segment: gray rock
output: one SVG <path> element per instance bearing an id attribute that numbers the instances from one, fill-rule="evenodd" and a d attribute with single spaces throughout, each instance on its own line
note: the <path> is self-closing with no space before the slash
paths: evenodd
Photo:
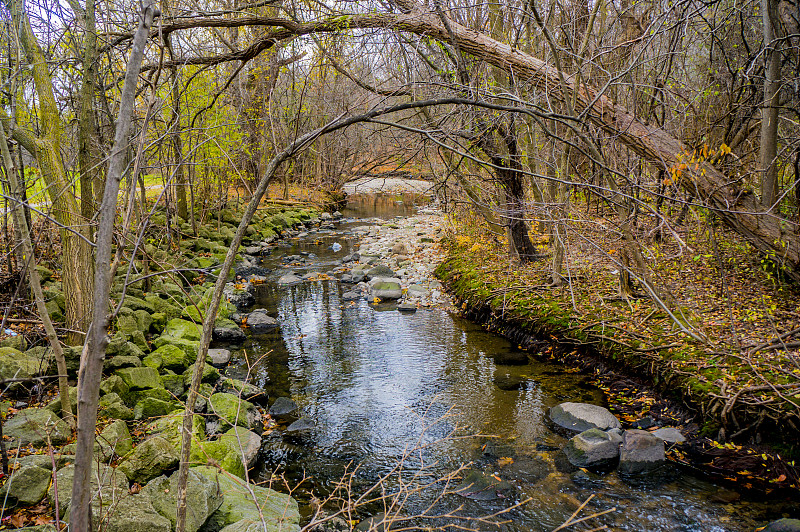
<path id="1" fill-rule="evenodd" d="M 620 451 L 619 449 L 620 443 L 614 440 L 611 435 L 601 430 L 593 428 L 583 432 L 571 438 L 564 448 L 564 452 L 571 464 L 577 467 L 603 467 L 612 463 L 618 458 Z"/>
<path id="2" fill-rule="evenodd" d="M 246 341 L 246 336 L 242 330 L 237 327 L 215 327 L 212 334 L 213 340 L 226 343 L 240 343 Z"/>
<path id="3" fill-rule="evenodd" d="M 242 289 L 238 288 L 232 283 L 228 283 L 225 287 L 223 293 L 229 302 L 237 308 L 241 310 L 246 308 L 255 303 L 255 298 L 249 289 L 252 285 L 247 286 L 248 289 Z"/>
<path id="4" fill-rule="evenodd" d="M 7 506 L 30 506 L 38 503 L 46 496 L 52 476 L 51 470 L 46 468 L 31 465 L 22 467 L 11 475 L 4 485 L 0 489 L 0 500 L 4 501 L 8 500 Z"/>
<path id="5" fill-rule="evenodd" d="M 96 439 L 96 444 L 100 449 L 101 455 L 107 458 L 116 455 L 121 457 L 126 455 L 132 451 L 133 447 L 133 441 L 126 423 L 121 420 L 116 420 L 103 429 L 100 434 Z"/>
<path id="6" fill-rule="evenodd" d="M 669 443 L 681 443 L 686 441 L 685 437 L 678 428 L 670 427 L 664 427 L 656 430 L 651 433 L 654 436 Z"/>
<path id="7" fill-rule="evenodd" d="M 257 309 L 247 315 L 246 323 L 253 333 L 258 334 L 271 330 L 279 325 L 277 319 L 268 315 L 266 309 Z"/>
<path id="8" fill-rule="evenodd" d="M 278 279 L 277 284 L 283 286 L 291 286 L 296 285 L 302 283 L 302 279 L 295 275 L 291 273 L 284 275 Z"/>
<path id="9" fill-rule="evenodd" d="M 179 459 L 179 455 L 175 448 L 165 439 L 159 436 L 154 436 L 138 445 L 116 468 L 125 475 L 129 480 L 143 484 L 177 467 Z"/>
<path id="10" fill-rule="evenodd" d="M 407 292 L 409 296 L 416 297 L 426 297 L 430 295 L 430 291 L 423 286 L 415 284 L 411 284 L 408 288 Z"/>
<path id="11" fill-rule="evenodd" d="M 342 263 L 346 263 L 358 261 L 360 257 L 359 253 L 355 252 L 350 254 L 349 254 L 342 258 Z"/>
<path id="12" fill-rule="evenodd" d="M 380 264 L 371 268 L 367 271 L 367 275 L 371 278 L 391 278 L 395 277 L 395 273 L 392 269 L 385 265 Z"/>
<path id="13" fill-rule="evenodd" d="M 665 450 L 664 441 L 645 431 L 637 429 L 624 431 L 622 438 L 622 443 L 620 451 L 619 473 L 633 475 L 634 474 L 647 473 L 658 469 L 665 461 Z"/>
<path id="14" fill-rule="evenodd" d="M 399 303 L 397 306 L 398 311 L 404 312 L 407 313 L 412 313 L 416 312 L 417 308 L 415 304 L 407 302 L 402 302 L 404 303 Z"/>
<path id="15" fill-rule="evenodd" d="M 371 292 L 371 296 L 379 298 L 382 300 L 396 300 L 402 298 L 403 294 L 399 280 L 391 278 L 386 278 L 374 277 L 370 282 Z"/>
<path id="16" fill-rule="evenodd" d="M 94 463 L 90 475 L 90 485 L 92 496 L 92 516 L 96 519 L 105 514 L 104 510 L 112 507 L 122 499 L 129 495 L 128 480 L 122 472 L 103 464 Z M 57 499 L 62 519 L 68 520 L 68 512 L 70 507 L 75 469 L 74 465 L 69 465 L 58 470 L 56 477 L 56 482 L 52 484 L 48 492 L 48 497 L 51 504 L 55 506 L 57 489 Z"/>
<path id="17" fill-rule="evenodd" d="M 302 418 L 296 421 L 295 421 L 288 426 L 286 430 L 287 433 L 300 433 L 309 431 L 315 429 L 316 425 L 314 421 L 308 418 Z"/>
<path id="18" fill-rule="evenodd" d="M 55 445 L 64 444 L 71 435 L 70 427 L 53 412 L 46 408 L 27 408 L 19 411 L 13 418 L 5 422 L 3 429 L 4 435 L 11 439 L 15 444 L 41 446 L 47 445 L 49 436 L 49 442 Z"/>
<path id="19" fill-rule="evenodd" d="M 760 531 L 762 532 L 800 532 L 800 519 L 783 518 L 772 522 Z"/>
<path id="20" fill-rule="evenodd" d="M 213 365 L 221 367 L 226 365 L 230 362 L 232 354 L 230 350 L 222 348 L 217 348 L 213 349 L 209 349 L 208 354 L 211 359 L 211 362 Z"/>
<path id="21" fill-rule="evenodd" d="M 557 425 L 566 429 L 577 432 L 582 432 L 592 428 L 597 428 L 601 430 L 607 430 L 613 428 L 618 428 L 621 426 L 619 420 L 609 411 L 605 408 L 596 405 L 581 403 L 565 402 L 550 409 L 549 414 L 550 419 Z"/>
<path id="22" fill-rule="evenodd" d="M 292 399 L 285 397 L 278 397 L 270 408 L 269 413 L 272 417 L 278 420 L 283 421 L 296 418 L 299 416 L 299 407 Z"/>
<path id="23" fill-rule="evenodd" d="M 129 367 L 142 367 L 142 362 L 137 356 L 127 355 L 122 356 L 116 356 L 106 359 L 103 363 L 103 368 L 105 372 L 113 372 L 119 369 Z"/>
<path id="24" fill-rule="evenodd" d="M 363 298 L 364 297 L 360 292 L 352 291 L 347 291 L 342 294 L 342 300 L 347 301 L 355 301 Z"/>
<path id="25" fill-rule="evenodd" d="M 190 469 L 187 480 L 186 507 L 186 532 L 197 532 L 211 515 L 220 507 L 223 501 L 223 496 L 217 483 Z M 168 477 L 162 476 L 150 481 L 141 493 L 149 498 L 156 512 L 167 519 L 174 530 L 177 518 L 178 474 L 177 472 Z"/>
<path id="26" fill-rule="evenodd" d="M 220 437 L 220 442 L 230 448 L 241 457 L 242 461 L 247 468 L 251 468 L 255 465 L 261 446 L 261 437 L 255 433 L 242 427 L 237 426 L 232 428 Z"/>
<path id="27" fill-rule="evenodd" d="M 96 526 L 96 529 L 101 529 L 105 532 L 170 532 L 173 528 L 169 520 L 157 512 L 148 496 L 140 493 L 123 497 L 113 507 L 108 509 L 108 513 L 101 528 Z M 187 509 L 187 521 L 192 509 Z"/>

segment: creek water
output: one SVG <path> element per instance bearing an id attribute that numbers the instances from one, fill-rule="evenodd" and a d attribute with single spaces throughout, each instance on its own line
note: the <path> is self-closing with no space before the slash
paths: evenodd
<path id="1" fill-rule="evenodd" d="M 409 198 L 370 197 L 351 206 L 335 229 L 315 231 L 279 244 L 262 262 L 272 270 L 270 281 L 258 288 L 256 308 L 266 308 L 281 324 L 267 334 L 250 336 L 226 372 L 231 376 L 245 378 L 267 390 L 271 397 L 292 397 L 315 426 L 301 435 L 289 436 L 281 425 L 266 436 L 256 477 L 263 482 L 280 475 L 292 487 L 307 520 L 324 497 L 337 493 L 337 482 L 347 477 L 351 496 L 402 493 L 403 501 L 397 514 L 411 519 L 395 526 L 419 528 L 457 524 L 483 530 L 550 531 L 567 520 L 584 500 L 593 496 L 578 518 L 616 508 L 567 530 L 587 530 L 605 526 L 612 530 L 663 531 L 751 531 L 771 516 L 768 503 L 747 501 L 734 493 L 685 472 L 669 470 L 651 479 L 623 479 L 614 471 L 599 475 L 570 467 L 560 451 L 567 439 L 553 431 L 546 419 L 547 408 L 567 400 L 603 404 L 604 394 L 585 377 L 559 365 L 527 360 L 509 342 L 441 309 L 419 310 L 412 314 L 398 312 L 395 306 L 345 301 L 340 296 L 349 288 L 335 280 L 314 281 L 286 288 L 272 282 L 287 272 L 327 272 L 356 247 L 358 234 L 365 226 L 393 217 L 413 214 Z M 490 500 L 476 501 L 451 492 L 461 480 L 447 476 L 461 468 L 507 482 L 511 487 Z M 384 501 L 360 505 L 351 517 L 355 521 L 385 511 Z M 303 253 L 305 262 L 285 266 L 283 257 Z M 509 509 L 490 520 L 506 522 L 497 527 L 479 518 Z M 520 389 L 502 389 L 497 384 L 517 380 Z M 510 366 L 498 363 L 522 358 L 523 364 Z M 336 241 L 343 247 L 336 253 L 329 247 Z M 410 518 L 421 514 L 447 518 Z"/>

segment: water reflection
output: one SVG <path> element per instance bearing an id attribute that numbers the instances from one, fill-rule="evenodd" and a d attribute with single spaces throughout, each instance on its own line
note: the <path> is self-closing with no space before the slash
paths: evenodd
<path id="1" fill-rule="evenodd" d="M 590 521 L 585 529 L 605 525 L 614 530 L 691 531 L 728 531 L 753 530 L 756 507 L 742 502 L 723 506 L 707 500 L 719 487 L 684 474 L 671 474 L 657 483 L 633 485 L 612 473 L 598 475 L 570 467 L 559 451 L 565 440 L 550 430 L 544 416 L 549 407 L 564 401 L 602 402 L 603 396 L 584 376 L 563 372 L 560 367 L 533 361 L 511 366 L 497 364 L 495 354 L 513 359 L 519 353 L 506 340 L 440 310 L 421 310 L 409 316 L 385 306 L 381 312 L 363 300 L 354 304 L 340 299 L 345 287 L 334 281 L 320 281 L 287 288 L 265 283 L 257 294 L 257 304 L 279 318 L 280 327 L 269 334 L 251 337 L 229 374 L 248 377 L 274 397 L 290 396 L 317 425 L 310 433 L 296 437 L 274 432 L 265 445 L 260 475 L 265 479 L 276 470 L 295 482 L 312 477 L 295 495 L 306 504 L 313 493 L 325 495 L 347 469 L 357 463 L 361 469 L 352 489 L 365 490 L 416 446 L 423 446 L 405 466 L 410 473 L 426 463 L 421 479 L 433 480 L 469 462 L 474 469 L 513 483 L 516 493 L 512 500 L 473 502 L 453 494 L 437 500 L 436 491 L 421 493 L 407 503 L 406 512 L 413 513 L 429 506 L 442 513 L 463 505 L 466 515 L 481 515 L 529 498 L 529 502 L 509 514 L 511 521 L 500 530 L 552 530 L 573 513 L 582 501 L 595 494 L 584 515 L 615 507 L 619 510 Z M 281 256 L 312 250 L 318 257 L 305 263 L 301 271 L 327 270 L 352 246 L 342 232 L 322 241 L 313 234 L 285 249 L 274 251 L 266 262 L 282 276 Z M 348 244 L 336 254 L 327 248 L 331 239 Z M 360 224 L 344 224 L 345 230 Z"/>

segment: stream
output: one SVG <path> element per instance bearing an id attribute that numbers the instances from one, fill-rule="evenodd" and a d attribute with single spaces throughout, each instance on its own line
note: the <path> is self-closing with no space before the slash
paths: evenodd
<path id="1" fill-rule="evenodd" d="M 289 436 L 281 424 L 266 436 L 255 475 L 263 482 L 281 476 L 292 487 L 307 521 L 318 506 L 334 510 L 337 504 L 319 502 L 337 491 L 338 482 L 346 476 L 352 498 L 365 493 L 401 493 L 402 507 L 389 509 L 409 519 L 393 526 L 419 528 L 453 523 L 481 530 L 550 531 L 565 522 L 587 498 L 593 497 L 576 518 L 609 511 L 567 530 L 607 529 L 646 531 L 751 531 L 774 517 L 767 502 L 753 501 L 696 476 L 672 468 L 653 478 L 634 480 L 621 478 L 616 472 L 597 474 L 572 467 L 560 451 L 567 439 L 553 431 L 546 419 L 547 408 L 565 401 L 603 404 L 604 394 L 585 376 L 553 363 L 531 361 L 505 339 L 438 308 L 402 313 L 393 305 L 341 299 L 350 286 L 334 280 L 319 280 L 285 288 L 273 282 L 286 273 L 330 272 L 344 256 L 357 249 L 358 238 L 369 225 L 415 212 L 407 197 L 366 197 L 348 207 L 334 229 L 316 230 L 277 244 L 261 263 L 272 271 L 267 282 L 257 288 L 255 308 L 265 308 L 281 325 L 266 334 L 253 335 L 236 351 L 227 375 L 248 380 L 265 389 L 271 398 L 291 397 L 315 425 L 311 430 Z M 459 468 L 503 481 L 508 488 L 491 500 L 473 500 L 452 492 L 461 480 L 453 475 Z M 360 505 L 348 519 L 355 521 L 387 511 L 381 501 Z M 305 261 L 286 266 L 283 257 L 300 254 Z M 505 511 L 490 520 L 505 523 L 496 526 L 480 518 Z M 342 245 L 339 251 L 331 249 L 333 242 Z"/>

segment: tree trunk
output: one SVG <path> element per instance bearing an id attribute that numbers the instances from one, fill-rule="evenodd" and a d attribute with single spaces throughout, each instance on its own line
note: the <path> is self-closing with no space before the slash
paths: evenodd
<path id="1" fill-rule="evenodd" d="M 89 220 L 93 218 L 96 208 L 93 188 L 100 185 L 101 180 L 95 146 L 97 125 L 95 114 L 95 108 L 94 85 L 97 78 L 97 39 L 95 17 L 95 0 L 87 0 L 83 15 L 84 37 L 83 74 L 80 91 L 80 108 L 78 120 L 78 161 L 80 176 L 81 204 L 81 212 L 84 219 Z M 75 13 L 78 18 L 81 13 Z"/>
<path id="2" fill-rule="evenodd" d="M 761 204 L 766 211 L 772 209 L 777 199 L 778 193 L 777 166 L 776 162 L 777 150 L 777 134 L 779 103 L 778 99 L 780 83 L 781 58 L 777 45 L 770 9 L 774 8 L 773 4 L 774 0 L 761 0 L 765 64 L 764 97 L 762 111 L 759 162 L 759 171 L 761 175 Z"/>
<path id="3" fill-rule="evenodd" d="M 55 99 L 52 81 L 45 58 L 33 32 L 22 0 L 9 0 L 8 5 L 19 38 L 19 42 L 32 69 L 35 87 L 37 92 L 41 123 L 41 137 L 35 138 L 17 128 L 13 132 L 14 139 L 35 156 L 47 184 L 56 222 L 61 225 L 60 234 L 62 243 L 63 277 L 63 286 L 66 297 L 66 324 L 69 331 L 66 337 L 67 342 L 74 345 L 84 341 L 81 332 L 87 329 L 91 311 L 92 276 L 91 257 L 92 252 L 87 224 L 82 220 L 77 200 L 71 192 L 71 183 L 62 164 L 60 149 L 63 127 Z"/>
<path id="4" fill-rule="evenodd" d="M 135 35 L 130 59 L 127 66 L 114 142 L 109 159 L 106 184 L 99 214 L 100 218 L 97 234 L 97 247 L 95 259 L 95 284 L 93 317 L 81 358 L 78 387 L 78 427 L 74 477 L 70 517 L 70 531 L 75 532 L 88 532 L 91 528 L 90 506 L 92 495 L 90 488 L 90 481 L 102 366 L 109 340 L 107 330 L 110 318 L 108 314 L 111 279 L 111 253 L 119 187 L 124 169 L 132 120 L 137 81 L 147 38 L 155 12 L 151 1 L 143 6 L 138 29 Z"/>
<path id="5" fill-rule="evenodd" d="M 0 150 L 3 162 L 9 182 L 12 199 L 20 204 L 12 206 L 11 211 L 14 225 L 21 248 L 21 263 L 25 266 L 28 279 L 43 326 L 57 365 L 59 394 L 63 417 L 72 429 L 76 426 L 70 401 L 66 362 L 61 344 L 47 310 L 39 274 L 35 267 L 34 253 L 31 236 L 22 205 L 21 192 L 22 188 L 18 178 L 18 173 L 8 148 L 7 140 L 2 123 L 0 121 Z"/>

